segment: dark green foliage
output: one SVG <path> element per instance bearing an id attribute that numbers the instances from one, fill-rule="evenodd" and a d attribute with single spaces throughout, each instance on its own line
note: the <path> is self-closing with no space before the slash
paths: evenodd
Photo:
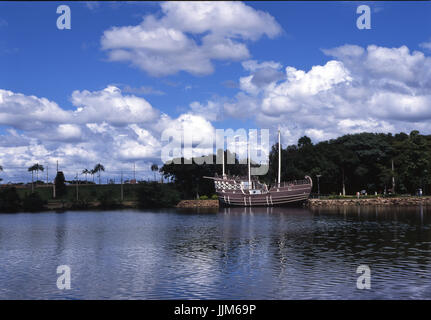
<path id="1" fill-rule="evenodd" d="M 395 192 L 401 194 L 406 193 L 415 194 L 418 188 L 422 188 L 425 194 L 431 194 L 431 135 L 425 136 L 416 131 L 412 131 L 409 135 L 404 133 L 395 134 L 371 133 L 362 133 L 345 135 L 338 138 L 315 144 L 306 136 L 300 138 L 297 145 L 286 146 L 282 151 L 282 181 L 301 179 L 308 174 L 314 181 L 313 192 L 317 192 L 317 174 L 322 175 L 320 179 L 320 189 L 322 194 L 338 194 L 342 192 L 344 180 L 346 194 L 356 194 L 357 191 L 366 190 L 368 194 L 381 193 L 392 188 L 392 175 L 394 175 L 396 185 Z M 214 192 L 213 181 L 202 178 L 204 176 L 221 175 L 221 165 L 209 164 L 200 165 L 194 164 L 175 164 L 171 163 L 163 166 L 160 170 L 166 178 L 172 178 L 183 199 L 192 199 L 200 195 L 211 196 Z M 278 144 L 274 144 L 269 157 L 270 164 L 269 171 L 265 176 L 261 176 L 260 180 L 270 184 L 276 182 L 278 169 Z M 245 176 L 247 172 L 247 165 L 227 165 L 227 173 Z M 395 170 L 392 174 L 391 165 L 393 159 Z"/>
<path id="2" fill-rule="evenodd" d="M 201 195 L 205 195 L 210 196 L 215 193 L 214 182 L 211 180 L 203 178 L 205 176 L 213 177 L 215 174 L 221 175 L 222 171 L 222 164 L 216 164 L 216 156 L 211 154 L 208 158 L 212 158 L 212 164 L 203 163 L 204 157 L 197 158 L 197 162 L 202 164 L 193 163 L 189 164 L 190 160 L 176 159 L 171 164 L 165 164 L 160 170 L 166 178 L 173 179 L 174 185 L 180 193 L 181 199 L 195 199 Z M 226 174 L 243 176 L 247 175 L 247 164 L 239 164 L 239 161 L 235 154 L 225 151 Z M 230 157 L 232 160 L 233 164 L 228 164 L 227 162 Z M 183 164 L 176 164 L 177 162 Z"/>
<path id="3" fill-rule="evenodd" d="M 31 212 L 35 212 L 44 210 L 44 206 L 47 202 L 43 200 L 38 193 L 29 193 L 24 197 L 22 205 L 23 209 L 23 211 Z"/>
<path id="4" fill-rule="evenodd" d="M 56 176 L 55 180 L 56 196 L 59 197 L 64 196 L 67 192 L 67 190 L 65 182 L 65 177 L 62 171 L 58 171 Z"/>
<path id="5" fill-rule="evenodd" d="M 15 187 L 11 187 L 13 188 L 4 188 L 0 189 L 0 212 L 16 212 L 20 209 L 21 205 L 21 200 L 17 192 Z"/>
<path id="6" fill-rule="evenodd" d="M 343 176 L 347 194 L 353 194 L 364 189 L 370 194 L 375 192 L 382 193 L 392 187 L 392 176 L 391 163 L 393 159 L 395 169 L 394 173 L 397 193 L 415 193 L 417 188 L 421 188 L 430 193 L 431 153 L 431 136 L 420 135 L 416 130 L 409 135 L 402 133 L 396 135 L 379 133 L 362 133 L 350 135 L 345 135 L 336 139 L 321 142 L 314 145 L 310 143 L 309 139 L 300 138 L 297 146 L 289 146 L 282 151 L 282 180 L 301 179 L 306 175 L 312 176 L 314 183 L 313 192 L 317 192 L 317 182 L 316 175 L 321 173 L 320 184 L 321 194 L 342 193 Z M 277 177 L 278 149 L 276 144 L 272 149 L 270 156 L 270 170 L 263 180 L 274 182 Z"/>
<path id="7" fill-rule="evenodd" d="M 99 204 L 99 208 L 104 209 L 114 209 L 118 207 L 119 207 L 119 202 L 115 200 L 113 191 L 112 190 L 108 190 L 104 192 L 98 197 Z"/>
<path id="8" fill-rule="evenodd" d="M 176 205 L 180 200 L 180 194 L 172 184 L 163 184 L 155 182 L 144 182 L 139 184 L 137 191 L 138 203 L 139 207 L 144 208 L 155 208 L 172 207 Z"/>

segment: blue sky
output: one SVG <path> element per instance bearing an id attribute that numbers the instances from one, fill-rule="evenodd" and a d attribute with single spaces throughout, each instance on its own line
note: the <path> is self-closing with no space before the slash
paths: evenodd
<path id="1" fill-rule="evenodd" d="M 431 116 L 431 99 L 427 91 L 431 86 L 430 55 L 431 45 L 431 3 L 365 2 L 371 9 L 371 30 L 359 30 L 356 26 L 356 8 L 364 2 L 244 2 L 211 4 L 207 12 L 211 12 L 213 21 L 209 24 L 195 19 L 206 5 L 174 3 L 65 2 L 71 9 L 71 30 L 58 30 L 56 26 L 58 2 L 1 2 L 0 7 L 0 88 L 5 98 L 0 99 L 0 132 L 3 141 L 0 147 L 0 163 L 12 163 L 17 167 L 24 167 L 35 161 L 47 162 L 59 160 L 81 167 L 99 161 L 140 162 L 143 169 L 159 159 L 161 131 L 185 122 L 197 132 L 205 133 L 215 128 L 269 128 L 272 133 L 281 125 L 284 143 L 295 143 L 298 137 L 307 133 L 315 142 L 352 132 L 367 131 L 394 132 L 416 128 L 429 134 L 428 121 Z M 115 116 L 118 100 L 127 105 L 130 111 L 129 120 L 116 121 Z M 233 11 L 241 18 L 229 20 L 228 13 Z M 133 107 L 140 115 L 134 119 Z M 204 149 L 209 148 L 202 136 Z M 158 58 L 166 60 L 157 66 Z M 127 136 L 129 140 L 117 140 Z"/>
<path id="2" fill-rule="evenodd" d="M 239 63 L 216 62 L 215 72 L 208 76 L 196 77 L 183 72 L 165 77 L 154 78 L 124 64 L 106 62 L 106 54 L 100 48 L 100 39 L 104 31 L 113 26 L 139 25 L 144 15 L 160 13 L 160 8 L 157 3 L 120 4 L 103 2 L 90 10 L 85 3 L 76 2 L 68 3 L 72 12 L 72 29 L 60 31 L 56 27 L 58 2 L 24 3 L 1 3 L 0 19 L 7 22 L 7 26 L 0 27 L 1 68 L 0 87 L 6 89 L 49 98 L 56 101 L 65 108 L 71 107 L 68 98 L 73 90 L 98 90 L 112 83 L 123 83 L 133 86 L 149 85 L 168 94 L 161 96 L 152 96 L 149 100 L 168 112 L 178 112 L 177 107 L 186 107 L 191 101 L 209 99 L 214 95 L 231 96 L 234 91 L 222 85 L 225 80 L 235 80 L 245 73 Z M 411 49 L 420 49 L 418 45 L 431 36 L 425 32 L 431 29 L 431 9 L 429 3 L 416 3 L 372 2 L 367 4 L 373 9 L 371 30 L 357 30 L 356 25 L 356 8 L 361 2 L 317 2 L 313 3 L 293 2 L 247 2 L 248 6 L 270 13 L 282 27 L 284 33 L 275 39 L 263 38 L 250 45 L 252 58 L 261 61 L 272 60 L 306 70 L 314 65 L 324 63 L 328 59 L 319 49 L 334 47 L 349 43 L 365 46 L 372 44 L 391 47 L 406 45 Z M 165 82 L 182 83 L 175 88 Z M 196 89 L 185 91 L 186 85 Z"/>
<path id="3" fill-rule="evenodd" d="M 70 109 L 69 95 L 74 90 L 96 90 L 104 88 L 107 84 L 122 83 L 136 87 L 145 85 L 167 93 L 161 96 L 153 95 L 147 99 L 164 111 L 179 114 L 179 108 L 186 108 L 191 101 L 211 99 L 213 95 L 230 96 L 236 91 L 223 86 L 223 82 L 228 80 L 237 81 L 238 77 L 245 74 L 240 63 L 216 62 L 215 72 L 208 76 L 195 77 L 185 72 L 164 77 L 155 78 L 126 64 L 106 62 L 106 54 L 100 48 L 100 39 L 103 32 L 111 27 L 139 24 L 143 16 L 160 12 L 160 7 L 155 3 L 119 4 L 104 2 L 90 10 L 85 3 L 74 2 L 68 3 L 72 12 L 72 29 L 59 31 L 56 27 L 58 2 L 24 3 L 1 3 L 0 19 L 7 22 L 7 26 L 0 27 L 1 69 L 0 86 L 5 89 L 49 98 Z M 408 4 L 404 3 L 380 2 L 369 3 L 372 10 L 378 12 L 372 14 L 372 30 L 360 30 L 356 29 L 356 8 L 361 2 L 302 3 L 298 2 L 246 2 L 249 6 L 270 13 L 282 27 L 284 33 L 275 39 L 262 38 L 249 46 L 253 58 L 259 61 L 272 60 L 306 70 L 317 64 L 323 64 L 328 59 L 319 49 L 334 47 L 349 43 L 365 46 L 372 44 L 391 47 L 406 45 L 412 49 L 420 49 L 418 44 L 427 40 L 426 30 L 431 30 L 431 9 L 429 3 Z M 176 83 L 175 87 L 166 83 Z M 193 88 L 186 90 L 187 85 Z"/>

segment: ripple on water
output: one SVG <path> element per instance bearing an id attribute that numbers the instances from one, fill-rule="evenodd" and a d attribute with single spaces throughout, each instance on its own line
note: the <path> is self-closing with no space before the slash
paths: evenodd
<path id="1" fill-rule="evenodd" d="M 321 209 L 315 211 L 299 208 L 285 208 L 239 209 L 227 208 L 215 213 L 198 213 L 170 210 L 140 212 L 131 210 L 112 212 L 80 212 L 4 215 L 0 216 L 0 298 L 9 299 L 249 299 L 431 299 L 431 211 L 425 208 L 421 212 L 414 208 L 373 208 L 357 210 Z M 72 268 L 72 289 L 66 292 L 56 289 L 56 266 L 66 264 Z M 372 290 L 356 290 L 356 268 L 361 264 L 369 264 L 372 274 Z"/>

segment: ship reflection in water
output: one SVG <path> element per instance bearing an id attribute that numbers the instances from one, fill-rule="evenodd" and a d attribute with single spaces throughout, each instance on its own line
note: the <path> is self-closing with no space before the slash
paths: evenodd
<path id="1" fill-rule="evenodd" d="M 431 299 L 431 210 L 424 207 L 406 208 L 356 208 L 317 209 L 272 207 L 262 208 L 245 207 L 241 208 L 222 208 L 218 210 L 189 210 L 78 212 L 5 215 L 0 215 L 0 299 L 16 298 L 143 299 L 392 299 Z M 71 290 L 59 291 L 56 286 L 56 267 L 63 264 L 70 265 L 72 274 Z M 371 269 L 371 290 L 356 289 L 357 266 L 367 264 Z"/>

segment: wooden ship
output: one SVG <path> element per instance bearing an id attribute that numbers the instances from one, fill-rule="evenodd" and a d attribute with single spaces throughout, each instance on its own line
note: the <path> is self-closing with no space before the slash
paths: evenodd
<path id="1" fill-rule="evenodd" d="M 257 177 L 251 177 L 250 154 L 250 147 L 248 144 L 248 178 L 244 178 L 233 176 L 229 176 L 225 174 L 224 151 L 223 156 L 222 177 L 204 177 L 214 180 L 216 193 L 221 204 L 225 206 L 240 206 L 244 207 L 253 206 L 279 206 L 287 204 L 303 202 L 308 199 L 310 193 L 312 188 L 312 179 L 306 175 L 304 180 L 297 180 L 286 182 L 281 182 L 281 154 L 280 131 L 278 131 L 278 144 L 279 148 L 278 167 L 278 180 L 276 184 L 269 186 L 259 181 Z"/>

